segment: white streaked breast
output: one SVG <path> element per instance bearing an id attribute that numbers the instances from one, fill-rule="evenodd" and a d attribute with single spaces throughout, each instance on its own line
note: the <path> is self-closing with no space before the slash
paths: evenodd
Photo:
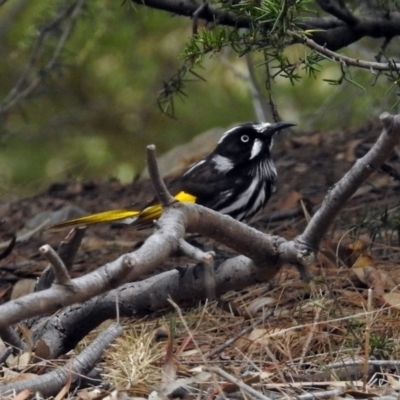
<path id="1" fill-rule="evenodd" d="M 250 186 L 243 192 L 237 200 L 228 206 L 218 211 L 227 214 L 235 210 L 241 209 L 242 208 L 247 205 L 247 204 L 250 200 L 259 182 L 259 178 L 255 177 L 252 182 Z"/>

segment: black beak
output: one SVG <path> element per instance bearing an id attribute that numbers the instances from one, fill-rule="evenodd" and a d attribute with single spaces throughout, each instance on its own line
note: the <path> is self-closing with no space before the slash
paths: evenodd
<path id="1" fill-rule="evenodd" d="M 283 129 L 291 127 L 296 125 L 295 123 L 287 122 L 281 121 L 283 122 L 271 123 L 270 125 L 266 126 L 265 130 L 263 132 L 268 135 L 271 136 Z"/>

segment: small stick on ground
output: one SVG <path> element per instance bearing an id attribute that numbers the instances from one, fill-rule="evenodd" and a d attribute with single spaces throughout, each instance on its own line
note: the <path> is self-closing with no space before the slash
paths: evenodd
<path id="1" fill-rule="evenodd" d="M 15 349 L 23 351 L 27 349 L 27 347 L 22 341 L 19 336 L 14 330 L 11 326 L 0 329 L 0 336 L 4 343 L 11 346 Z"/>
<path id="2" fill-rule="evenodd" d="M 52 247 L 46 244 L 39 248 L 39 250 L 45 257 L 50 263 L 52 265 L 55 276 L 55 283 L 65 285 L 71 285 L 71 280 L 68 271 L 64 263 L 60 257 L 57 253 Z"/>
<path id="3" fill-rule="evenodd" d="M 81 244 L 83 238 L 86 231 L 86 227 L 79 227 L 70 231 L 66 238 L 61 242 L 57 252 L 60 258 L 63 262 L 68 272 L 71 270 L 75 259 L 76 254 Z M 50 264 L 45 269 L 41 275 L 35 287 L 35 292 L 50 288 L 55 278 L 54 267 Z"/>
<path id="4" fill-rule="evenodd" d="M 211 251 L 205 252 L 187 242 L 185 239 L 181 238 L 179 241 L 179 248 L 182 253 L 188 256 L 201 263 L 201 272 L 207 297 L 210 301 L 216 299 L 216 287 L 214 266 L 214 262 L 215 252 Z"/>
<path id="5" fill-rule="evenodd" d="M 239 388 L 255 398 L 259 400 L 271 400 L 271 398 L 263 395 L 262 393 L 254 389 L 253 388 L 242 381 L 231 375 L 220 368 L 216 367 L 209 367 L 211 368 L 207 368 L 207 370 L 216 374 L 237 386 Z"/>
<path id="6" fill-rule="evenodd" d="M 115 323 L 108 327 L 105 331 L 101 332 L 96 339 L 77 356 L 62 367 L 40 376 L 34 378 L 2 385 L 0 385 L 0 394 L 10 393 L 12 392 L 17 393 L 23 390 L 28 389 L 34 392 L 40 392 L 43 397 L 46 398 L 57 394 L 70 378 L 72 382 L 89 373 L 100 359 L 104 351 L 122 332 L 122 328 L 119 324 Z"/>
<path id="7" fill-rule="evenodd" d="M 157 163 L 156 156 L 156 148 L 154 144 L 147 146 L 147 163 L 151 181 L 157 197 L 162 207 L 167 207 L 177 201 L 169 192 L 165 184 L 160 175 Z"/>

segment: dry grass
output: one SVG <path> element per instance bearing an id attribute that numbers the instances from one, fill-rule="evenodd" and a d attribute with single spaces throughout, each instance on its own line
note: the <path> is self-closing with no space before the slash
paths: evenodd
<path id="1" fill-rule="evenodd" d="M 163 369 L 168 339 L 161 341 L 155 340 L 155 333 L 160 326 L 174 326 L 172 340 L 175 370 L 178 378 L 194 376 L 201 370 L 219 367 L 244 382 L 249 381 L 256 390 L 267 392 L 271 390 L 292 395 L 298 395 L 311 390 L 310 385 L 319 390 L 344 386 L 358 391 L 362 390 L 363 365 L 337 369 L 329 365 L 333 363 L 362 360 L 365 354 L 365 349 L 369 349 L 369 358 L 391 360 L 400 358 L 400 320 L 397 308 L 373 303 L 370 312 L 366 311 L 368 289 L 360 287 L 360 283 L 350 269 L 329 269 L 311 284 L 306 285 L 298 279 L 297 272 L 285 267 L 272 289 L 261 285 L 244 291 L 226 294 L 225 299 L 231 301 L 244 312 L 251 313 L 250 317 L 234 316 L 218 308 L 215 303 L 203 305 L 146 322 L 133 322 L 127 325 L 125 334 L 107 354 L 105 378 L 111 381 L 119 389 L 130 388 L 129 392 L 147 396 L 153 389 L 162 387 L 165 380 Z M 203 395 L 222 390 L 226 393 L 239 390 L 236 384 L 217 377 L 218 373 L 212 375 L 211 381 Z M 236 335 L 238 339 L 213 357 L 207 355 Z M 379 391 L 376 377 L 365 387 L 369 393 Z M 367 327 L 371 330 L 367 344 L 365 339 Z M 248 331 L 241 335 L 237 335 L 247 327 Z M 385 375 L 380 373 L 381 383 Z"/>

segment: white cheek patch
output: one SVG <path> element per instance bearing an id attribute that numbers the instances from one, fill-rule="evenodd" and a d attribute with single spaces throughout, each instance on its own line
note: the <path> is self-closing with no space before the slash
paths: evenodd
<path id="1" fill-rule="evenodd" d="M 257 156 L 259 154 L 262 149 L 263 144 L 262 143 L 259 139 L 256 139 L 253 144 L 250 157 L 250 160 Z"/>
<path id="2" fill-rule="evenodd" d="M 226 157 L 224 157 L 220 155 L 215 155 L 212 160 L 214 164 L 216 169 L 220 172 L 226 172 L 230 171 L 233 167 L 233 164 L 231 160 Z"/>

